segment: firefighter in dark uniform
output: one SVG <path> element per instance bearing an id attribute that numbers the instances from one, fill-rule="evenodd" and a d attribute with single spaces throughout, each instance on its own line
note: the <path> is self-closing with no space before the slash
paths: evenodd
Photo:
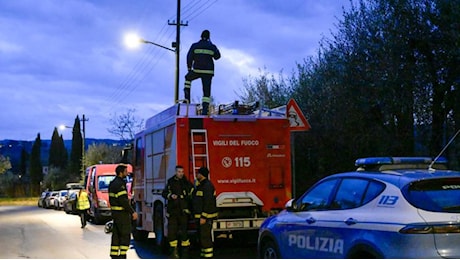
<path id="1" fill-rule="evenodd" d="M 191 46 L 187 54 L 187 64 L 188 72 L 185 77 L 184 90 L 184 98 L 190 103 L 191 82 L 196 79 L 201 78 L 203 88 L 202 107 L 203 107 L 202 114 L 207 116 L 209 104 L 211 100 L 211 86 L 212 78 L 214 75 L 214 63 L 213 59 L 218 60 L 221 56 L 221 55 L 218 49 L 210 40 L 210 33 L 208 30 L 204 30 L 201 35 L 201 40 L 191 45 Z"/>
<path id="2" fill-rule="evenodd" d="M 184 175 L 184 167 L 178 164 L 175 169 L 176 170 L 175 175 L 168 180 L 165 188 L 163 191 L 162 196 L 167 200 L 168 234 L 169 243 L 171 251 L 171 258 L 179 258 L 179 248 L 178 239 L 180 242 L 181 254 L 182 258 L 188 258 L 188 253 L 190 245 L 190 241 L 187 235 L 188 220 L 191 213 L 190 211 L 189 204 L 190 197 L 193 187 Z"/>
<path id="3" fill-rule="evenodd" d="M 198 231 L 200 240 L 201 248 L 201 258 L 212 258 L 213 254 L 212 227 L 213 220 L 217 218 L 216 193 L 215 189 L 212 183 L 208 180 L 209 170 L 205 167 L 201 167 L 196 175 L 197 180 L 199 182 L 194 190 L 193 195 L 193 211 L 194 217 L 198 226 Z"/>
<path id="4" fill-rule="evenodd" d="M 116 259 L 126 259 L 130 243 L 131 226 L 132 220 L 137 220 L 137 214 L 132 208 L 128 198 L 125 179 L 128 174 L 126 165 L 120 164 L 115 168 L 116 176 L 110 183 L 108 189 L 109 195 L 109 199 L 113 221 L 113 226 L 110 253 L 110 257 Z"/>

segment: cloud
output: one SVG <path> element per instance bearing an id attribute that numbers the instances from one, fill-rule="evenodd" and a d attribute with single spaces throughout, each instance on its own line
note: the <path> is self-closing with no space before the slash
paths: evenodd
<path id="1" fill-rule="evenodd" d="M 87 117 L 87 137 L 101 138 L 114 137 L 107 132 L 111 116 L 135 108 L 139 116 L 145 119 L 174 104 L 176 59 L 174 53 L 152 45 L 145 45 L 137 50 L 129 50 L 123 46 L 123 32 L 136 30 L 144 39 L 169 47 L 175 40 L 175 26 L 168 25 L 176 20 L 176 2 L 143 0 L 133 2 L 104 0 L 93 1 L 87 0 L 41 0 L 37 3 L 32 0 L 0 1 L 0 55 L 0 86 L 2 97 L 0 104 L 0 139 L 10 139 L 33 140 L 39 132 L 43 138 L 51 138 L 54 127 L 60 124 L 72 124 L 77 115 Z M 202 29 L 210 29 L 212 40 L 222 52 L 222 58 L 215 62 L 216 72 L 212 87 L 212 95 L 217 102 L 228 103 L 237 99 L 239 90 L 243 88 L 243 80 L 250 76 L 257 77 L 262 70 L 275 74 L 292 72 L 296 65 L 309 55 L 314 55 L 321 37 L 333 29 L 334 16 L 340 16 L 343 1 L 329 0 L 320 1 L 306 0 L 253 0 L 211 1 L 183 0 L 181 11 L 181 22 L 189 24 L 181 27 L 181 36 L 178 92 L 181 99 L 186 66 L 185 58 L 188 47 L 199 39 Z M 192 85 L 192 99 L 201 100 L 201 83 L 198 79 Z M 72 134 L 63 131 L 64 138 L 70 139 Z"/>

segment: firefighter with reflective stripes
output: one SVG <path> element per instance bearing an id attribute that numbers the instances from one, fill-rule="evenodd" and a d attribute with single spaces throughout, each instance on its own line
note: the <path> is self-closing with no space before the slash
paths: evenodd
<path id="1" fill-rule="evenodd" d="M 137 214 L 132 208 L 128 198 L 125 179 L 128 174 L 127 165 L 121 164 L 115 168 L 116 176 L 110 183 L 108 191 L 109 193 L 109 200 L 111 207 L 111 212 L 113 220 L 112 238 L 111 240 L 110 257 L 114 259 L 126 259 L 130 243 L 131 226 L 132 220 L 137 220 Z"/>
<path id="2" fill-rule="evenodd" d="M 193 193 L 193 213 L 197 223 L 201 247 L 201 257 L 206 258 L 212 258 L 213 254 L 212 227 L 213 220 L 217 218 L 216 193 L 215 189 L 212 183 L 208 180 L 209 170 L 205 167 L 201 167 L 196 175 L 196 177 L 199 183 L 197 185 Z"/>
<path id="3" fill-rule="evenodd" d="M 181 254 L 182 258 L 189 258 L 188 253 L 190 245 L 190 241 L 187 235 L 188 220 L 191 213 L 190 211 L 189 202 L 190 197 L 193 187 L 184 175 L 184 167 L 178 164 L 175 169 L 176 170 L 175 175 L 168 180 L 165 188 L 162 193 L 162 196 L 167 200 L 168 234 L 169 243 L 171 251 L 171 258 L 179 258 L 179 240 L 180 242 Z"/>
<path id="4" fill-rule="evenodd" d="M 212 78 L 214 75 L 214 63 L 213 59 L 218 60 L 221 56 L 221 55 L 218 49 L 210 40 L 210 33 L 208 30 L 204 30 L 201 35 L 201 40 L 193 44 L 190 48 L 187 54 L 187 62 L 188 72 L 185 77 L 184 90 L 184 98 L 190 103 L 191 82 L 196 79 L 201 78 L 203 88 L 202 107 L 203 107 L 202 114 L 207 116 L 209 104 L 211 100 L 211 88 Z"/>

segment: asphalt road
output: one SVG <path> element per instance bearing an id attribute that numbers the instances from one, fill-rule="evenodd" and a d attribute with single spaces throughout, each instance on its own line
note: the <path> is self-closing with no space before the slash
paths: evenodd
<path id="1" fill-rule="evenodd" d="M 34 206 L 0 206 L 0 244 L 2 248 L 0 252 L 0 258 L 16 259 L 23 258 L 70 259 L 82 259 L 86 258 L 95 259 L 109 259 L 110 235 L 104 233 L 104 225 L 94 225 L 90 222 L 84 229 L 80 229 L 80 221 L 78 216 L 51 209 L 45 209 Z M 216 239 L 214 252 L 215 258 L 229 259 L 234 258 L 256 258 L 256 244 L 254 238 L 249 242 L 239 239 Z M 132 240 L 127 259 L 163 259 L 169 257 L 156 247 L 152 238 L 144 242 L 136 242 Z M 189 257 L 199 258 L 199 248 L 193 248 Z"/>

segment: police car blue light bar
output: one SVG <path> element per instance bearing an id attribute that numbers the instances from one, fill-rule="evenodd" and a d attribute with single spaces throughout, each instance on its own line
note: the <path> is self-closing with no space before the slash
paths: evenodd
<path id="1" fill-rule="evenodd" d="M 431 163 L 433 159 L 429 157 L 370 157 L 366 158 L 360 158 L 355 161 L 355 166 L 360 167 L 360 166 L 373 165 L 397 164 L 427 164 Z M 444 157 L 439 157 L 436 162 L 438 164 L 446 164 L 448 160 Z"/>

